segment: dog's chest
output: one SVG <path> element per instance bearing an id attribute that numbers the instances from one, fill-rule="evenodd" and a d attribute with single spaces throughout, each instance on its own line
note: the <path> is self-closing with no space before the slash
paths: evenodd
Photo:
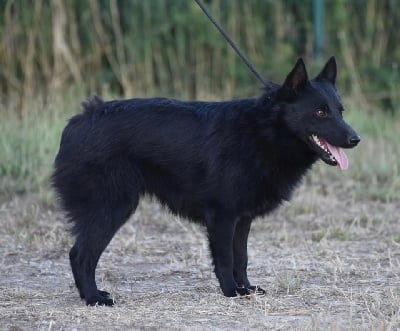
<path id="1" fill-rule="evenodd" d="M 253 217 L 264 215 L 272 211 L 280 205 L 284 201 L 289 201 L 296 187 L 300 184 L 303 177 L 307 171 L 307 168 L 290 169 L 278 168 L 272 171 L 269 171 L 263 179 L 253 183 L 253 192 L 250 193 L 251 201 L 248 200 L 248 206 L 244 207 L 241 213 Z"/>

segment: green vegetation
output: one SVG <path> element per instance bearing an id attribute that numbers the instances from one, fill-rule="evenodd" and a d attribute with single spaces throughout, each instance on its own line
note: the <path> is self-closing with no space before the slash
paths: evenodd
<path id="1" fill-rule="evenodd" d="M 4 100 L 22 99 L 22 104 L 28 104 L 37 91 L 53 94 L 64 90 L 75 84 L 87 93 L 103 94 L 105 90 L 123 96 L 167 95 L 185 98 L 223 98 L 253 94 L 259 86 L 258 82 L 215 29 L 192 0 L 153 0 L 149 1 L 95 0 L 67 0 L 50 1 L 0 0 L 0 36 L 0 92 Z M 325 57 L 335 54 L 340 65 L 340 85 L 370 108 L 394 111 L 399 104 L 400 73 L 399 68 L 400 51 L 398 39 L 398 27 L 400 23 L 400 2 L 387 0 L 325 1 Z M 312 70 L 319 67 L 321 63 L 314 63 L 313 45 L 312 0 L 298 1 L 293 0 L 271 1 L 214 0 L 205 2 L 213 14 L 261 72 L 269 79 L 281 81 L 297 57 L 303 56 Z"/>
<path id="2" fill-rule="evenodd" d="M 31 112 L 21 120 L 17 114 L 10 113 L 5 115 L 0 122 L 0 147 L 1 151 L 0 168 L 0 195 L 7 196 L 16 193 L 22 193 L 45 190 L 46 189 L 51 167 L 60 137 L 61 130 L 65 123 L 65 115 L 60 114 L 55 106 L 47 106 L 45 110 L 39 105 L 32 105 L 29 110 Z"/>

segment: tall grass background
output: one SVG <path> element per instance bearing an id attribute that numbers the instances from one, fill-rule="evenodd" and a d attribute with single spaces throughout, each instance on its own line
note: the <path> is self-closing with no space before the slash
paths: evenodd
<path id="1" fill-rule="evenodd" d="M 51 200 L 48 180 L 62 130 L 68 118 L 79 111 L 79 101 L 94 92 L 106 98 L 156 96 L 169 96 L 185 99 L 219 99 L 254 96 L 260 94 L 260 84 L 217 32 L 192 0 L 153 0 L 149 1 L 95 0 L 82 1 L 76 0 L 0 0 L 0 158 L 0 199 L 7 199 L 16 194 L 39 193 L 46 200 Z M 339 67 L 338 86 L 344 96 L 347 119 L 362 136 L 363 140 L 358 148 L 349 152 L 350 169 L 344 178 L 351 179 L 350 184 L 355 199 L 369 198 L 383 200 L 398 199 L 400 190 L 399 173 L 400 153 L 398 145 L 400 90 L 400 43 L 398 29 L 400 25 L 400 2 L 388 0 L 325 1 L 324 50 L 325 58 L 335 54 Z M 213 0 L 204 2 L 258 69 L 268 79 L 281 82 L 298 57 L 304 57 L 311 75 L 317 73 L 323 63 L 315 59 L 313 48 L 314 30 L 312 19 L 312 1 Z M 319 163 L 317 174 L 341 185 L 343 176 L 335 169 Z"/>

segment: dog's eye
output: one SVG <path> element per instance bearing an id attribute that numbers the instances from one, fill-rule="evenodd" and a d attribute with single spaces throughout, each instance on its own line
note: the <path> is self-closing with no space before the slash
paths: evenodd
<path id="1" fill-rule="evenodd" d="M 316 114 L 317 116 L 323 118 L 327 117 L 327 112 L 324 110 L 320 110 L 322 109 L 318 110 L 317 109 Z"/>

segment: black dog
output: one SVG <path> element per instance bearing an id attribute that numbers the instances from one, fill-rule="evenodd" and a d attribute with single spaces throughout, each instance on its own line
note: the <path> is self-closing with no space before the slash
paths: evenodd
<path id="1" fill-rule="evenodd" d="M 224 295 L 230 297 L 254 292 L 265 293 L 263 289 L 250 285 L 247 275 L 247 240 L 252 220 L 273 210 L 284 200 L 288 200 L 293 190 L 318 157 L 330 165 L 338 165 L 342 170 L 348 167 L 348 159 L 340 147 L 349 148 L 356 146 L 361 139 L 342 118 L 343 107 L 335 86 L 336 62 L 332 56 L 317 77 L 309 81 L 303 60 L 299 59 L 283 84 L 267 90 L 260 98 L 217 102 L 180 101 L 164 98 L 121 100 L 106 102 L 94 97 L 82 103 L 83 112 L 73 117 L 64 130 L 53 176 L 53 184 L 72 223 L 76 241 L 70 252 L 70 261 L 76 285 L 82 298 L 89 304 L 112 305 L 113 301 L 107 292 L 98 290 L 95 281 L 95 270 L 100 256 L 116 232 L 135 210 L 140 197 L 146 193 L 156 197 L 174 213 L 206 225 L 216 275 Z"/>

